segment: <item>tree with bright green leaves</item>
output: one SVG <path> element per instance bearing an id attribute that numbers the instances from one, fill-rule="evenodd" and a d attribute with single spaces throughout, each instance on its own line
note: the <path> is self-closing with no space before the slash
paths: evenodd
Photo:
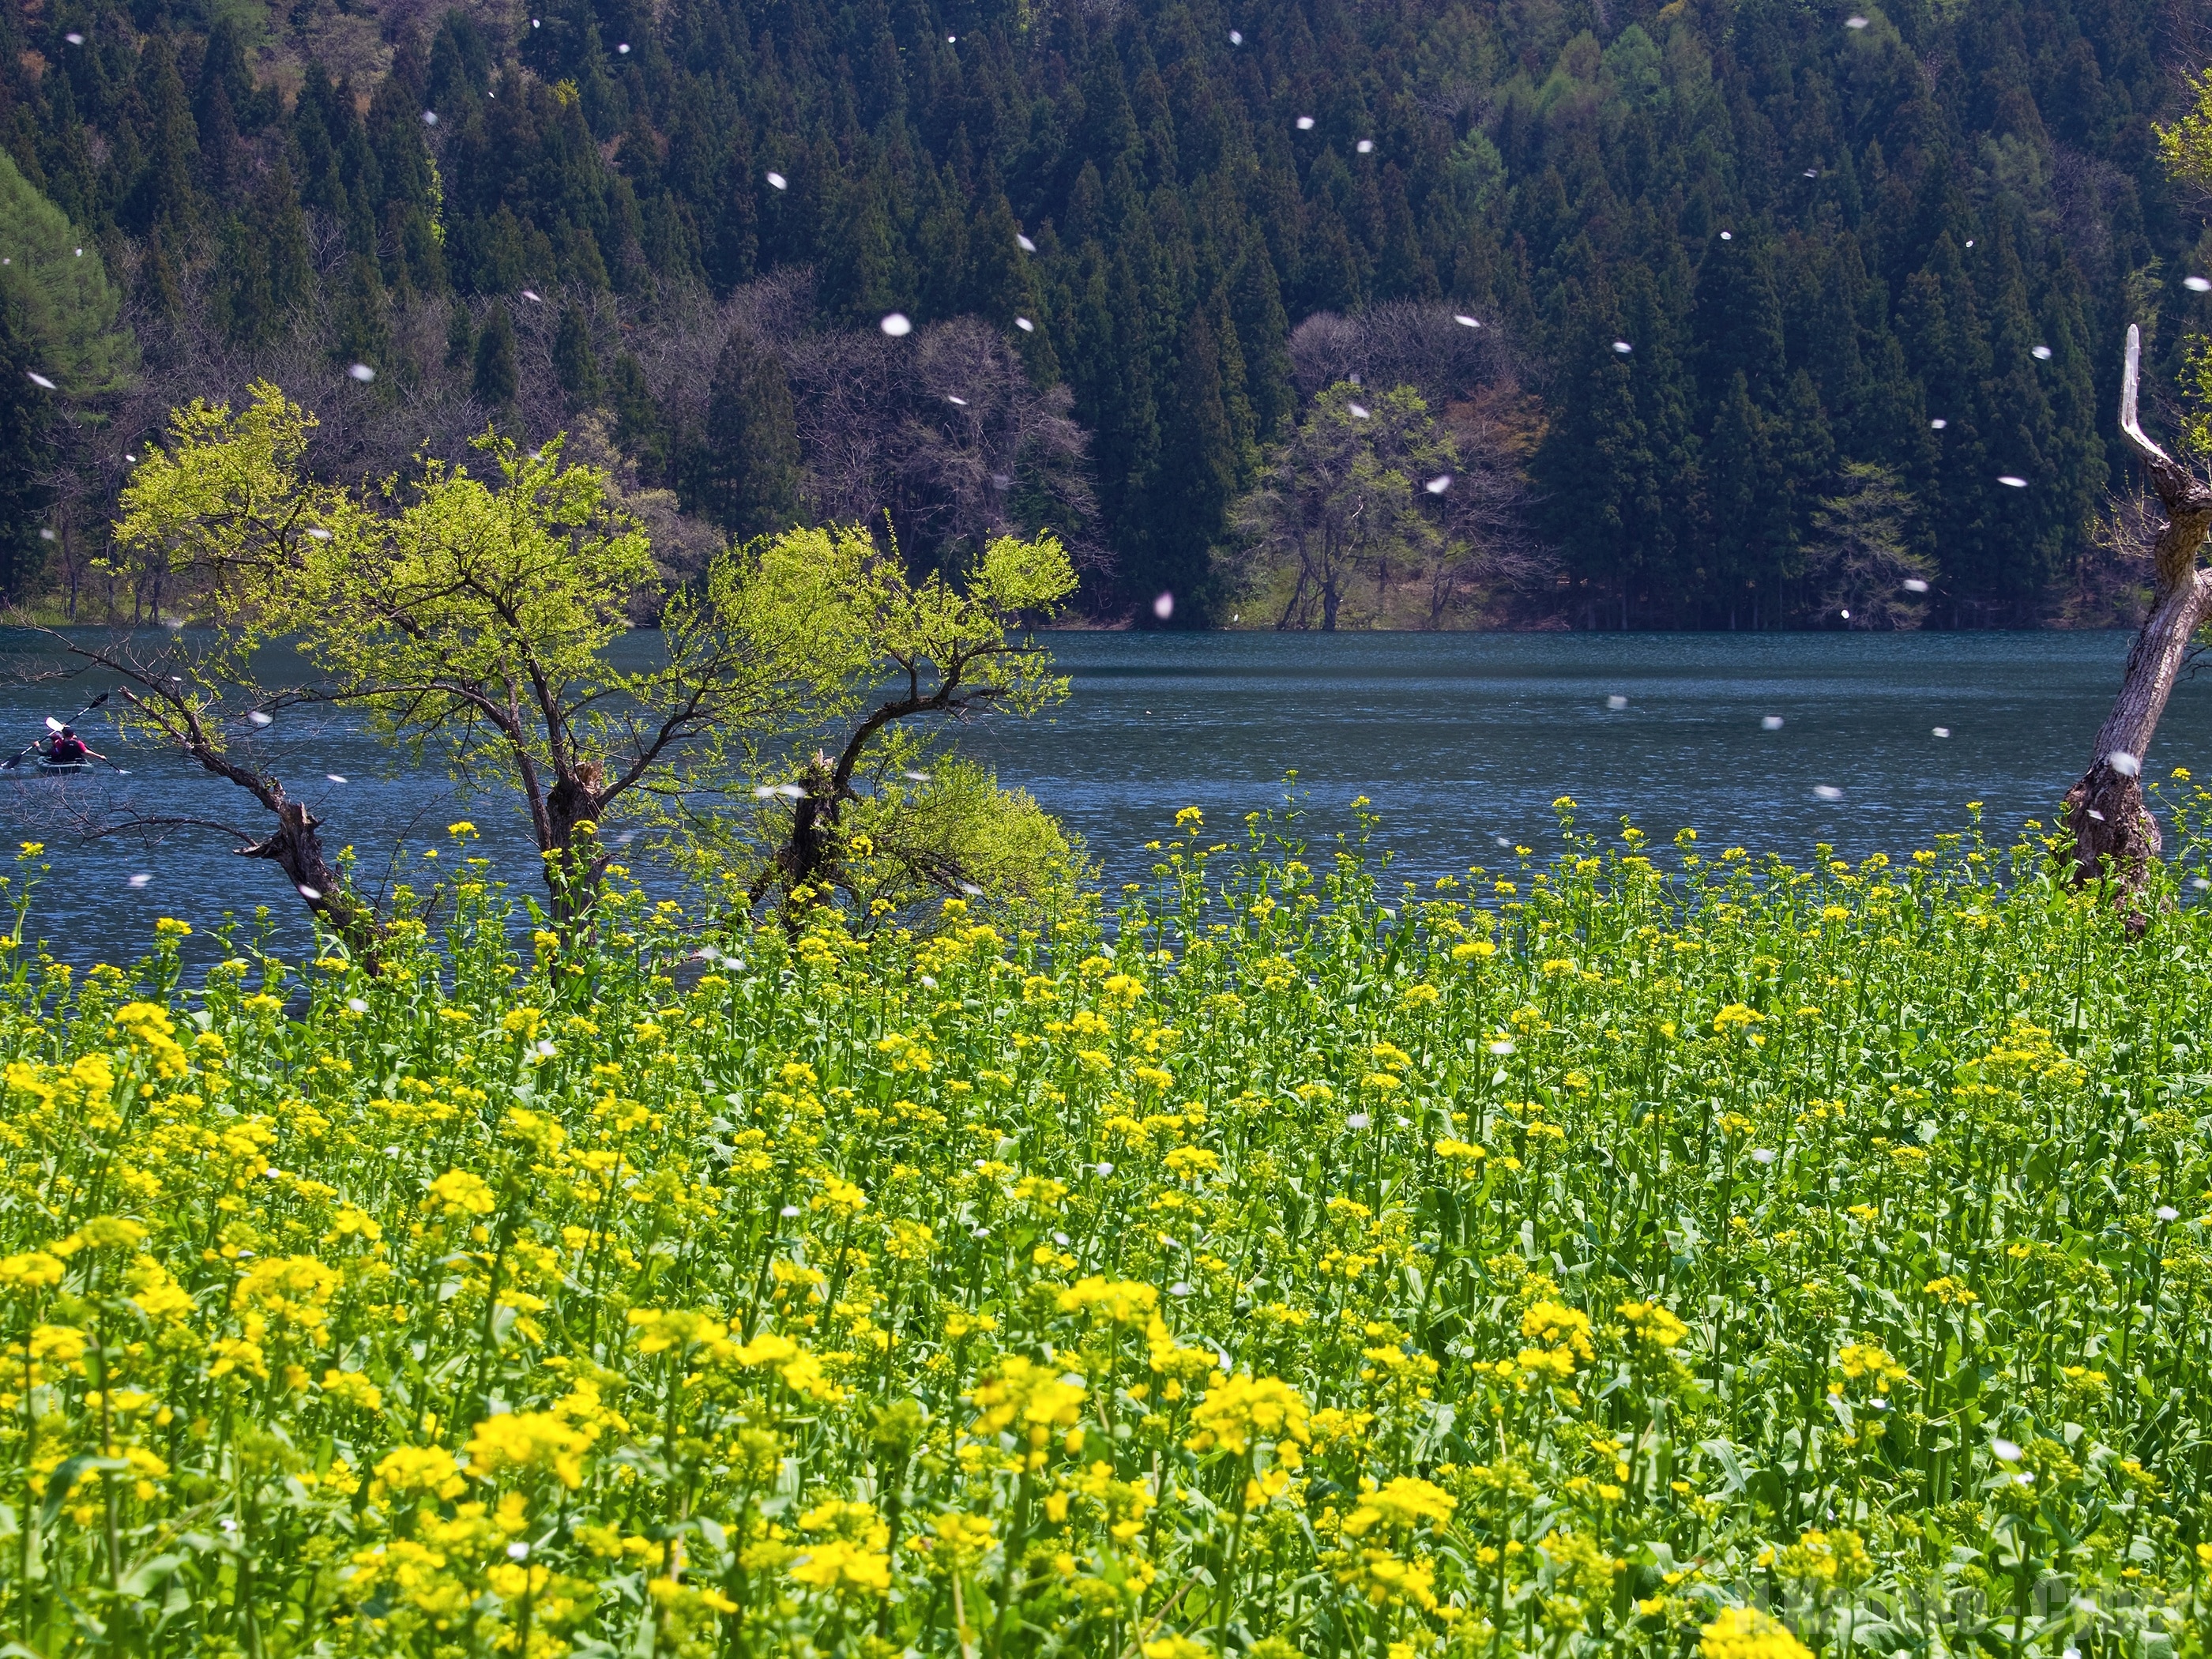
<path id="1" fill-rule="evenodd" d="M 125 724 L 246 791 L 274 821 L 264 835 L 233 829 L 241 853 L 273 860 L 341 939 L 372 955 L 394 918 L 378 916 L 323 853 L 314 816 L 288 792 L 254 735 L 288 709 L 316 705 L 355 708 L 410 762 L 438 763 L 466 788 L 519 797 L 543 860 L 552 915 L 579 927 L 599 897 L 617 828 L 702 846 L 747 843 L 713 824 L 717 799 L 754 824 L 760 779 L 801 768 L 793 744 L 850 726 L 839 757 L 799 813 L 818 835 L 790 834 L 792 886 L 815 884 L 848 851 L 835 835 L 866 763 L 913 765 L 924 748 L 888 731 L 920 716 L 1036 708 L 1054 687 L 1039 653 L 1006 641 L 1017 616 L 1050 611 L 1073 582 L 1057 543 L 1000 544 L 958 594 L 935 581 L 909 586 L 896 556 L 870 557 L 865 534 L 791 538 L 725 551 L 696 583 L 672 587 L 658 576 L 647 538 L 596 469 L 565 463 L 558 436 L 533 451 L 490 432 L 477 441 L 485 471 L 435 460 L 370 490 L 315 483 L 305 462 L 314 419 L 272 386 L 258 383 L 244 410 L 198 403 L 181 410 L 126 487 L 116 546 L 134 570 L 163 576 L 173 602 L 213 625 L 153 647 L 71 644 L 127 679 Z M 1006 838 L 977 840 L 975 775 L 954 769 L 943 790 L 881 792 L 862 811 L 899 867 L 983 884 L 1038 833 L 1018 798 L 1006 797 Z M 611 649 L 641 609 L 659 615 L 656 649 L 641 666 L 618 664 Z M 309 672 L 293 683 L 266 679 L 264 646 L 286 639 Z M 908 672 L 908 695 L 861 707 L 893 664 Z M 939 846 L 930 823 L 964 839 Z"/>
<path id="2" fill-rule="evenodd" d="M 121 317 L 121 295 L 107 277 L 98 247 L 25 178 L 4 150 L 0 150 L 0 257 L 16 280 L 25 329 L 38 359 L 33 366 L 75 404 L 92 404 L 127 386 L 139 364 L 137 343 Z"/>
<path id="3" fill-rule="evenodd" d="M 1032 891 L 1072 878 L 1077 860 L 1063 835 L 1027 794 L 1000 791 L 986 772 L 945 752 L 947 728 L 991 714 L 1025 718 L 1066 697 L 1068 684 L 1024 625 L 1054 616 L 1077 584 L 1068 554 L 1048 532 L 1031 541 L 998 538 L 957 586 L 937 572 L 914 581 L 899 551 L 854 526 L 798 530 L 741 550 L 732 579 L 749 616 L 807 618 L 817 669 L 835 684 L 817 727 L 833 735 L 795 764 L 796 777 L 763 788 L 763 822 L 751 826 L 761 863 L 750 887 L 754 903 L 780 891 L 789 912 L 838 894 L 873 915 L 902 909 L 925 892 Z"/>
<path id="4" fill-rule="evenodd" d="M 1811 516 L 1811 536 L 1805 550 L 1806 574 L 1820 585 L 1820 604 L 1829 623 L 1856 630 L 1914 629 L 1924 620 L 1934 566 L 1914 551 L 1913 501 L 1893 469 L 1873 463 L 1849 462 L 1844 465 L 1837 493 L 1822 500 Z"/>
<path id="5" fill-rule="evenodd" d="M 1450 476 L 1458 462 L 1450 434 L 1438 431 L 1424 400 L 1411 386 L 1375 393 L 1341 381 L 1318 394 L 1307 416 L 1256 487 L 1237 504 L 1236 521 L 1249 544 L 1247 585 L 1264 592 L 1287 585 L 1277 627 L 1336 629 L 1346 606 L 1363 595 L 1377 615 L 1388 609 L 1393 585 L 1426 586 L 1434 562 L 1448 552 L 1449 538 L 1428 480 Z"/>

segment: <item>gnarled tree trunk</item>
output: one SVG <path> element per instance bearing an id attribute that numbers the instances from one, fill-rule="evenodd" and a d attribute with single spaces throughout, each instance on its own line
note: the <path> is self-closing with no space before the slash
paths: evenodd
<path id="1" fill-rule="evenodd" d="M 2082 884 L 2110 877 L 2117 884 L 2119 902 L 2139 928 L 2142 918 L 2132 902 L 2161 845 L 2159 830 L 2145 803 L 2139 777 L 2143 762 L 2196 629 L 2212 614 L 2212 571 L 2197 568 L 2197 553 L 2212 524 L 2212 489 L 2157 446 L 2143 431 L 2137 415 L 2141 341 L 2137 326 L 2128 329 L 2120 417 L 2121 432 L 2146 469 L 2167 517 L 2155 544 L 2154 603 L 2129 656 L 2120 693 L 2099 732 L 2090 767 L 2064 798 L 2068 827 L 2074 837 L 2075 879 Z"/>

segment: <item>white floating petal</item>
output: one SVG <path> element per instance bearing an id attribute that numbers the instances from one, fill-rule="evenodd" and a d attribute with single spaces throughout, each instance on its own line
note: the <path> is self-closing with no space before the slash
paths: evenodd
<path id="1" fill-rule="evenodd" d="M 1480 320 L 1470 315 L 1463 313 L 1455 313 L 1454 321 L 1462 326 L 1471 329 L 1480 329 L 1482 325 Z"/>
<path id="2" fill-rule="evenodd" d="M 27 371 L 27 378 L 34 384 L 44 389 L 52 390 L 57 389 L 55 382 L 34 371 Z"/>
<path id="3" fill-rule="evenodd" d="M 1449 489 L 1453 481 L 1452 475 L 1446 473 L 1427 480 L 1425 488 L 1429 494 L 1440 495 Z"/>
<path id="4" fill-rule="evenodd" d="M 142 872 L 130 876 L 127 884 L 131 889 L 143 889 L 149 884 L 154 878 L 150 873 Z"/>
<path id="5" fill-rule="evenodd" d="M 775 793 L 786 799 L 796 800 L 805 798 L 805 792 L 799 785 L 787 781 L 775 786 Z"/>
<path id="6" fill-rule="evenodd" d="M 325 773 L 327 781 L 338 784 L 346 784 L 349 781 L 346 776 L 334 773 Z"/>
<path id="7" fill-rule="evenodd" d="M 1017 239 L 1018 246 L 1025 252 L 1034 253 L 1037 251 L 1036 243 L 1025 234 L 1018 233 Z"/>
<path id="8" fill-rule="evenodd" d="M 1312 130 L 1316 124 L 1315 118 L 1309 116 L 1300 116 L 1296 118 L 1296 127 L 1301 131 Z"/>
<path id="9" fill-rule="evenodd" d="M 2115 750 L 2106 757 L 2106 763 L 2112 770 L 2123 776 L 2133 778 L 2139 775 L 2141 769 L 2140 757 L 2125 750 Z"/>
<path id="10" fill-rule="evenodd" d="M 2010 1440 L 1999 1437 L 1993 1439 L 1990 1445 L 1991 1452 L 2000 1460 L 2009 1462 L 2020 1461 L 2022 1454 L 2020 1446 Z"/>
<path id="11" fill-rule="evenodd" d="M 1767 731 L 1775 731 L 1782 729 L 1784 724 L 1784 717 L 1777 715 L 1762 716 L 1761 724 L 1762 729 Z"/>
<path id="12" fill-rule="evenodd" d="M 1034 332 L 1034 325 L 1030 319 L 1018 315 L 1014 319 L 1017 328 L 1024 332 Z"/>
<path id="13" fill-rule="evenodd" d="M 520 291 L 521 297 L 533 303 L 543 303 L 541 296 L 534 290 L 526 288 Z"/>
<path id="14" fill-rule="evenodd" d="M 1346 1127 L 1355 1130 L 1360 1130 L 1368 1127 L 1371 1121 L 1370 1115 L 1365 1113 L 1352 1113 L 1346 1117 Z"/>
<path id="15" fill-rule="evenodd" d="M 969 406 L 968 400 L 956 395 L 948 394 L 947 401 L 957 406 L 964 408 Z"/>
<path id="16" fill-rule="evenodd" d="M 1843 793 L 1840 788 L 1828 785 L 1814 786 L 1812 793 L 1816 798 L 1825 801 L 1833 801 L 1840 799 Z"/>
<path id="17" fill-rule="evenodd" d="M 376 378 L 376 369 L 364 363 L 356 362 L 349 367 L 348 374 L 353 380 L 364 384 L 371 382 Z"/>
<path id="18" fill-rule="evenodd" d="M 1175 597 L 1171 592 L 1164 591 L 1157 596 L 1152 604 L 1152 610 L 1157 618 L 1164 621 L 1171 618 L 1176 606 Z"/>
<path id="19" fill-rule="evenodd" d="M 1364 405 L 1355 403 L 1347 403 L 1346 409 L 1354 418 L 1363 420 L 1370 418 L 1370 411 Z"/>
<path id="20" fill-rule="evenodd" d="M 301 896 L 312 902 L 319 901 L 324 896 L 320 890 L 304 884 L 300 884 L 296 890 Z"/>
<path id="21" fill-rule="evenodd" d="M 1626 709 L 1629 705 L 1629 699 L 1625 696 L 1616 694 L 1607 696 L 1606 706 L 1610 710 L 1618 711 Z"/>
<path id="22" fill-rule="evenodd" d="M 623 42 L 618 44 L 617 50 L 619 55 L 627 55 L 630 52 L 631 47 L 628 42 Z"/>
<path id="23" fill-rule="evenodd" d="M 2002 484 L 2016 489 L 2025 489 L 2027 485 L 2027 480 L 2018 475 L 1999 475 L 1996 481 Z"/>
<path id="24" fill-rule="evenodd" d="M 262 710 L 249 711 L 247 718 L 251 723 L 258 726 L 264 727 L 273 723 L 273 716 Z"/>
<path id="25" fill-rule="evenodd" d="M 1229 33 L 1229 38 L 1232 46 L 1241 46 L 1243 42 L 1243 37 L 1240 31 L 1232 29 Z"/>
<path id="26" fill-rule="evenodd" d="M 1945 429 L 1948 423 L 1947 419 L 1941 417 L 1931 418 L 1929 424 L 1931 429 L 1940 431 Z"/>
<path id="27" fill-rule="evenodd" d="M 770 169 L 765 173 L 766 181 L 775 189 L 780 191 L 787 189 L 787 181 L 785 176 L 779 172 Z"/>
<path id="28" fill-rule="evenodd" d="M 2039 344 L 2031 348 L 2031 355 L 2039 361 L 2049 361 L 2053 355 L 2051 348 L 2046 345 Z"/>
<path id="29" fill-rule="evenodd" d="M 1923 594 L 1929 591 L 1929 585 L 1925 580 L 1916 578 L 1906 578 L 1901 584 L 1905 592 L 1918 594 Z"/>
<path id="30" fill-rule="evenodd" d="M 1939 726 L 1932 728 L 1932 735 L 1938 738 L 1948 738 L 1952 735 L 1951 727 Z"/>
<path id="31" fill-rule="evenodd" d="M 913 325 L 909 319 L 902 313 L 893 312 L 885 315 L 881 320 L 879 326 L 885 335 L 893 337 L 900 337 L 910 333 Z"/>
<path id="32" fill-rule="evenodd" d="M 2203 293 L 2212 290 L 2212 280 L 2201 276 L 2192 275 L 2184 278 L 2184 286 L 2193 292 Z"/>
<path id="33" fill-rule="evenodd" d="M 1356 153 L 1362 155 L 1371 154 L 1375 148 L 1374 142 L 1370 139 L 1361 139 L 1355 144 Z"/>
<path id="34" fill-rule="evenodd" d="M 438 124 L 439 118 L 434 111 L 426 110 L 422 113 L 422 119 L 425 125 L 434 126 Z"/>
<path id="35" fill-rule="evenodd" d="M 1719 239 L 1723 241 L 1732 241 L 1732 231 L 1723 230 L 1719 234 Z"/>
<path id="36" fill-rule="evenodd" d="M 1845 27 L 1854 30 L 1862 30 L 1869 27 L 1869 19 L 1863 15 L 1855 15 L 1845 19 Z"/>
<path id="37" fill-rule="evenodd" d="M 1630 355 L 1633 349 L 1632 343 L 1625 340 L 1616 339 L 1613 343 L 1613 350 L 1618 355 Z"/>
<path id="38" fill-rule="evenodd" d="M 85 37 L 80 33 L 72 32 L 65 34 L 64 39 L 69 45 L 75 46 L 82 46 Z"/>

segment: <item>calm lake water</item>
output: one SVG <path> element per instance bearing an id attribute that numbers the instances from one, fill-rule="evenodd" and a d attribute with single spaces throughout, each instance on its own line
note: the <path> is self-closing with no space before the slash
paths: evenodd
<path id="1" fill-rule="evenodd" d="M 2108 708 L 2130 640 L 2120 634 L 1826 635 L 1073 635 L 1049 636 L 1074 694 L 1048 722 L 981 724 L 964 740 L 1083 836 L 1113 881 L 1135 878 L 1150 864 L 1144 842 L 1170 834 L 1176 809 L 1196 804 L 1224 839 L 1245 812 L 1282 805 L 1285 774 L 1295 769 L 1316 841 L 1348 825 L 1347 802 L 1368 795 L 1406 874 L 1426 877 L 1498 860 L 1499 839 L 1543 847 L 1555 796 L 1573 795 L 1585 828 L 1607 828 L 1627 813 L 1659 839 L 1692 824 L 1709 844 L 1740 843 L 1800 860 L 1822 840 L 1848 854 L 1906 851 L 1966 822 L 1966 802 L 1983 800 L 1988 822 L 2008 833 L 2025 817 L 2051 817 Z M 306 943 L 299 913 L 273 866 L 235 858 L 220 836 L 185 830 L 152 848 L 139 837 L 84 842 L 82 830 L 122 808 L 256 825 L 241 796 L 165 757 L 120 753 L 100 726 L 87 734 L 133 769 L 133 777 L 0 784 L 10 839 L 43 839 L 52 869 L 38 895 L 31 930 L 77 962 L 136 956 L 162 914 L 208 928 L 225 913 L 274 906 L 288 951 Z M 477 822 L 499 870 L 519 882 L 535 882 L 535 861 L 519 824 L 489 803 L 464 800 L 444 778 L 406 773 L 345 721 L 299 719 L 270 734 L 277 763 L 374 876 L 395 841 L 436 846 L 453 817 Z M 2146 771 L 2212 769 L 2212 675 L 2179 688 Z M 53 687 L 0 686 L 0 735 L 27 742 L 47 712 L 66 716 L 80 703 Z M 21 649 L 0 670 L 36 665 Z"/>

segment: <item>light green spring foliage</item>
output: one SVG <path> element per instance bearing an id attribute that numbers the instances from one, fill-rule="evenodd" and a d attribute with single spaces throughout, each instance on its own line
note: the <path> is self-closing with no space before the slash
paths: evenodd
<path id="1" fill-rule="evenodd" d="M 82 978 L 14 945 L 0 1005 L 7 1109 L 0 1125 L 0 1629 L 37 1654 L 1125 1656 L 1524 1654 L 1802 1659 L 1805 1652 L 2202 1654 L 2208 1495 L 2212 912 L 2169 872 L 2137 944 L 2030 838 L 2001 850 L 1971 833 L 1898 858 L 1805 866 L 1570 832 L 1556 853 L 1415 889 L 1356 837 L 1307 851 L 1257 817 L 1231 846 L 1188 809 L 1109 929 L 1038 906 L 986 926 L 953 900 L 937 937 L 855 933 L 827 908 L 800 936 L 614 892 L 588 941 L 540 933 L 524 963 L 458 825 L 451 936 L 370 977 L 337 959 L 288 967 L 234 934 L 188 988 L 173 921 L 146 963 Z M 2203 877 L 2209 792 L 2169 799 L 2182 875 Z"/>
<path id="2" fill-rule="evenodd" d="M 700 862 L 730 858 L 730 878 L 747 882 L 788 808 L 754 806 L 752 784 L 793 769 L 816 744 L 859 743 L 872 782 L 932 761 L 940 744 L 895 721 L 988 708 L 1028 715 L 1066 693 L 1045 655 L 1008 631 L 1024 617 L 1049 614 L 1074 587 L 1073 568 L 1056 540 L 994 542 L 964 587 L 909 580 L 897 558 L 857 528 L 799 532 L 724 551 L 696 586 L 668 587 L 640 526 L 615 506 L 602 472 L 564 463 L 558 437 L 532 451 L 492 434 L 477 441 L 483 472 L 434 459 L 369 493 L 314 482 L 305 463 L 314 417 L 263 382 L 242 410 L 198 402 L 173 415 L 168 444 L 154 448 L 125 490 L 116 541 L 123 558 L 168 578 L 175 603 L 219 624 L 210 641 L 179 647 L 188 696 L 214 745 L 240 707 L 319 699 L 366 710 L 380 733 L 417 759 L 428 753 L 469 782 L 511 789 L 528 809 L 541 851 L 570 860 L 577 836 L 625 820 L 682 837 Z M 1025 798 L 989 792 L 1001 822 L 990 825 L 972 769 L 941 802 L 903 788 L 884 795 L 869 815 L 882 845 L 868 900 L 900 908 L 950 871 L 992 868 L 1033 890 L 1068 854 Z M 264 647 L 280 639 L 293 643 L 321 678 L 302 687 L 264 683 Z M 659 615 L 651 650 L 618 649 L 639 611 Z M 887 685 L 915 704 L 872 726 Z M 173 741 L 174 717 L 142 709 L 140 725 Z M 701 816 L 702 799 L 728 796 L 734 820 Z M 605 854 L 593 851 L 556 882 L 590 874 Z"/>
<path id="3" fill-rule="evenodd" d="M 25 303 L 30 328 L 45 359 L 40 369 L 73 400 L 89 402 L 120 390 L 129 383 L 139 363 L 136 340 L 121 319 L 121 295 L 107 277 L 98 247 L 23 176 L 11 157 L 0 152 L 0 253 Z"/>

